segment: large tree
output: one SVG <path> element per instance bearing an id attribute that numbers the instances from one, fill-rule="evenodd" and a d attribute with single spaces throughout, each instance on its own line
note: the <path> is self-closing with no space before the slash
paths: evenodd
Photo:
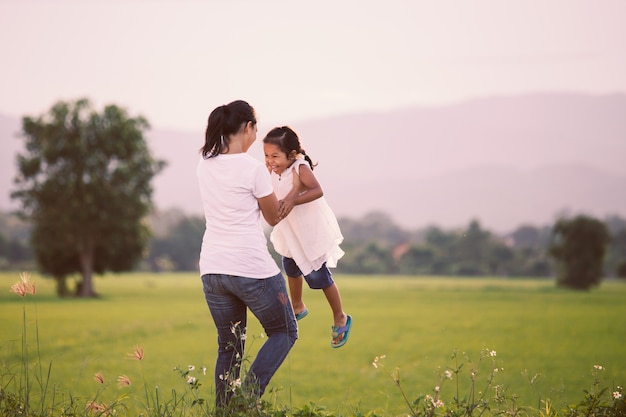
<path id="1" fill-rule="evenodd" d="M 575 289 L 588 289 L 599 284 L 603 276 L 603 260 L 610 237 L 608 230 L 604 223 L 588 216 L 581 215 L 571 219 L 559 219 L 553 229 L 553 241 L 550 247 L 550 254 L 557 262 L 557 281 L 558 285 Z"/>
<path id="2" fill-rule="evenodd" d="M 45 114 L 38 117 L 22 117 L 22 135 L 25 139 L 25 152 L 18 155 L 19 172 L 15 179 L 16 189 L 11 196 L 21 201 L 23 215 L 34 223 L 31 240 L 37 262 L 42 272 L 53 276 L 57 281 L 57 293 L 67 295 L 66 277 L 73 274 L 80 276 L 75 295 L 86 297 L 94 296 L 93 273 L 117 272 L 131 269 L 143 253 L 150 235 L 144 219 L 151 209 L 152 179 L 166 164 L 152 157 L 143 136 L 149 125 L 144 117 L 129 117 L 125 110 L 114 105 L 107 105 L 101 113 L 94 111 L 88 99 L 80 99 L 73 102 L 58 102 Z"/>

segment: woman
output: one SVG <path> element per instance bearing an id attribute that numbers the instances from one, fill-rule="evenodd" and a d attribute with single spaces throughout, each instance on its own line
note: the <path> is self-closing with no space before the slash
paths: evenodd
<path id="1" fill-rule="evenodd" d="M 197 167 L 197 173 L 206 222 L 199 264 L 206 300 L 217 329 L 218 339 L 218 353 L 215 372 L 216 406 L 227 406 L 235 388 L 241 383 L 239 374 L 244 351 L 248 307 L 259 320 L 268 338 L 250 367 L 244 383 L 246 388 L 252 390 L 260 397 L 297 339 L 297 326 L 282 274 L 269 253 L 260 218 L 261 213 L 269 225 L 275 226 L 289 212 L 281 212 L 266 166 L 246 153 L 256 139 L 257 127 L 254 110 L 247 102 L 239 100 L 213 109 L 208 119 L 204 145 L 201 149 L 202 157 Z"/>

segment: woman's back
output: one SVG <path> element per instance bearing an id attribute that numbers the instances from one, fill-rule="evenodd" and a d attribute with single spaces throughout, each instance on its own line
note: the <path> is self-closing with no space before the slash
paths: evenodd
<path id="1" fill-rule="evenodd" d="M 260 218 L 260 212 L 257 199 L 267 196 L 273 192 L 266 168 L 258 161 L 244 153 L 224 154 L 206 159 L 202 158 L 198 163 L 197 172 L 206 225 L 200 257 L 200 274 L 217 273 L 258 278 L 264 278 L 277 274 L 279 269 L 269 253 Z"/>

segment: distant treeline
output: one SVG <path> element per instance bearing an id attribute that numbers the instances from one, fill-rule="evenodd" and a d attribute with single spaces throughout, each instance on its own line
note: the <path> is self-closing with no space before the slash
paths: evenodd
<path id="1" fill-rule="evenodd" d="M 507 235 L 499 235 L 484 229 L 477 220 L 470 221 L 466 227 L 450 230 L 434 226 L 412 231 L 401 228 L 385 213 L 375 212 L 358 219 L 339 218 L 339 222 L 344 236 L 342 247 L 346 253 L 336 269 L 337 273 L 473 276 L 546 277 L 555 276 L 554 267 L 549 252 L 552 236 L 552 226 L 541 226 L 523 225 Z M 204 230 L 204 219 L 199 216 L 188 216 L 177 209 L 152 214 L 150 221 L 154 234 L 142 262 L 137 266 L 137 270 L 164 271 L 196 271 L 200 244 Z M 34 260 L 29 242 L 30 226 L 13 215 L 0 213 L 0 269 L 35 269 Z M 604 260 L 605 277 L 614 277 L 622 275 L 626 259 L 626 219 L 611 215 L 603 220 L 611 236 Z M 271 243 L 267 245 L 280 266 L 280 256 L 273 251 Z"/>

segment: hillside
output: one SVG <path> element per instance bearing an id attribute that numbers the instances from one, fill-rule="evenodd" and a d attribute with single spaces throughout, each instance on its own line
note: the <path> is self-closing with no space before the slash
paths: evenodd
<path id="1" fill-rule="evenodd" d="M 357 217 L 374 210 L 386 211 L 402 226 L 416 228 L 431 224 L 447 227 L 463 225 L 475 218 L 487 227 L 499 231 L 508 231 L 522 224 L 549 224 L 562 212 L 583 213 L 599 216 L 614 214 L 626 215 L 626 94 L 594 96 L 556 93 L 481 99 L 438 108 L 407 108 L 381 113 L 349 114 L 291 124 L 301 137 L 305 149 L 319 164 L 315 172 L 325 190 L 327 198 L 338 216 Z M 203 137 L 203 125 L 196 132 L 155 129 L 146 135 L 155 155 L 170 162 L 167 169 L 155 179 L 155 202 L 159 208 L 179 207 L 189 213 L 200 213 L 195 178 L 195 167 Z M 9 135 L 20 127 L 17 119 L 0 117 L 0 141 L 2 148 L 0 159 L 0 210 L 16 206 L 7 198 L 15 170 L 13 160 L 20 143 Z M 272 126 L 260 126 L 258 143 L 250 150 L 255 157 L 262 158 L 261 138 Z M 150 120 L 155 127 L 159 121 Z"/>

